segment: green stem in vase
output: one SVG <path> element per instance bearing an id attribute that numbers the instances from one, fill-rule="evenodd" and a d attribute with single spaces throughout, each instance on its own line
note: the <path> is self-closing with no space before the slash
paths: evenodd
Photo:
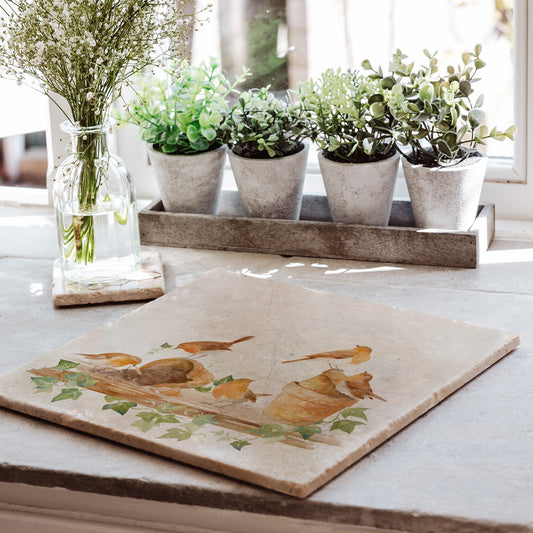
<path id="1" fill-rule="evenodd" d="M 79 214 L 73 215 L 71 224 L 66 227 L 62 226 L 62 237 L 63 243 L 68 252 L 68 257 L 79 263 L 87 264 L 94 262 L 95 240 L 94 213 L 98 210 L 98 192 L 104 178 L 107 167 L 105 133 L 101 125 L 97 124 L 92 126 L 82 127 L 76 130 L 69 128 L 72 134 L 73 153 L 79 170 L 77 194 L 79 209 Z"/>

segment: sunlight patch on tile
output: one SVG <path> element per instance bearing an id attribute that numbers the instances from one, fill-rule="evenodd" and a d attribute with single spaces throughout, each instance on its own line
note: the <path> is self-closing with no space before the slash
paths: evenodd
<path id="1" fill-rule="evenodd" d="M 276 273 L 280 270 L 278 269 L 274 269 L 267 271 L 269 272 L 261 273 L 255 273 L 251 271 L 251 270 L 247 268 L 243 268 L 239 272 L 249 277 L 251 277 L 261 279 L 265 279 L 272 278 L 272 274 Z"/>
<path id="2" fill-rule="evenodd" d="M 525 248 L 523 249 L 491 250 L 490 250 L 483 254 L 480 260 L 480 264 L 496 264 L 533 262 L 533 248 Z"/>

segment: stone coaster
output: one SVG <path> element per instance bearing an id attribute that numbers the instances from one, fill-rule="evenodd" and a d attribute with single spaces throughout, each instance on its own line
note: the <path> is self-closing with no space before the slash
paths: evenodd
<path id="1" fill-rule="evenodd" d="M 38 358 L 0 377 L 0 405 L 98 436 L 299 497 L 307 496 L 504 356 L 520 343 L 517 334 L 334 294 L 313 291 L 293 285 L 218 271 L 210 274 Z"/>
<path id="2" fill-rule="evenodd" d="M 84 284 L 71 282 L 65 279 L 62 274 L 59 259 L 55 260 L 53 270 L 52 299 L 54 306 L 58 307 L 117 302 L 154 299 L 165 294 L 165 286 L 162 261 L 159 252 L 142 252 L 141 256 L 142 264 L 141 270 L 130 273 L 126 278 L 107 283 Z"/>

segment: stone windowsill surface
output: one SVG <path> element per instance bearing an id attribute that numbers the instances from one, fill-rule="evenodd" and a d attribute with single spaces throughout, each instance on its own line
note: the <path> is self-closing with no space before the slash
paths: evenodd
<path id="1" fill-rule="evenodd" d="M 188 283 L 204 273 L 217 269 L 271 277 L 277 280 L 517 332 L 523 341 L 520 347 L 312 495 L 302 500 L 282 495 L 5 410 L 0 410 L 0 484 L 7 483 L 59 488 L 111 496 L 321 521 L 386 530 L 418 532 L 520 532 L 533 530 L 533 436 L 530 407 L 533 403 L 533 327 L 533 243 L 520 227 L 505 225 L 478 269 L 457 269 L 170 248 L 158 248 L 164 263 L 167 291 Z M 52 264 L 57 252 L 54 217 L 49 207 L 10 206 L 0 204 L 0 354 L 1 374 L 138 307 L 142 302 L 57 309 L 51 303 Z M 0 491 L 0 505 L 8 493 Z"/>

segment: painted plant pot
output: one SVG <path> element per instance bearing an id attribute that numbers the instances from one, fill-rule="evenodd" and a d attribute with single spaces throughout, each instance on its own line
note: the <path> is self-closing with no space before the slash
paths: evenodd
<path id="1" fill-rule="evenodd" d="M 488 158 L 481 156 L 471 157 L 456 165 L 444 167 L 425 167 L 421 165 L 413 165 L 403 158 L 402 163 L 406 181 L 408 188 L 415 221 L 417 227 L 466 231 L 470 229 L 476 217 Z"/>
<path id="2" fill-rule="evenodd" d="M 165 211 L 174 212 L 211 214 L 217 214 L 223 176 L 226 151 L 226 147 L 222 146 L 214 150 L 191 155 L 171 154 L 165 154 L 154 149 L 150 144 L 148 150 L 151 164 L 154 166 L 156 179 L 160 192 Z"/>
<path id="3" fill-rule="evenodd" d="M 300 215 L 309 145 L 304 143 L 304 148 L 299 152 L 288 156 L 266 159 L 256 159 L 240 157 L 229 151 L 229 158 L 241 200 L 246 216 L 253 217 L 298 220 Z"/>
<path id="4" fill-rule="evenodd" d="M 284 386 L 280 394 L 265 408 L 264 413 L 270 419 L 296 425 L 308 425 L 313 424 L 345 408 L 353 405 L 357 400 L 353 398 L 335 390 L 326 393 L 306 388 L 304 382 L 291 382 Z"/>
<path id="5" fill-rule="evenodd" d="M 322 150 L 318 157 L 331 214 L 332 220 L 336 222 L 381 226 L 388 226 L 399 160 L 399 153 L 381 161 L 366 163 L 345 163 L 333 161 L 325 157 Z"/>

